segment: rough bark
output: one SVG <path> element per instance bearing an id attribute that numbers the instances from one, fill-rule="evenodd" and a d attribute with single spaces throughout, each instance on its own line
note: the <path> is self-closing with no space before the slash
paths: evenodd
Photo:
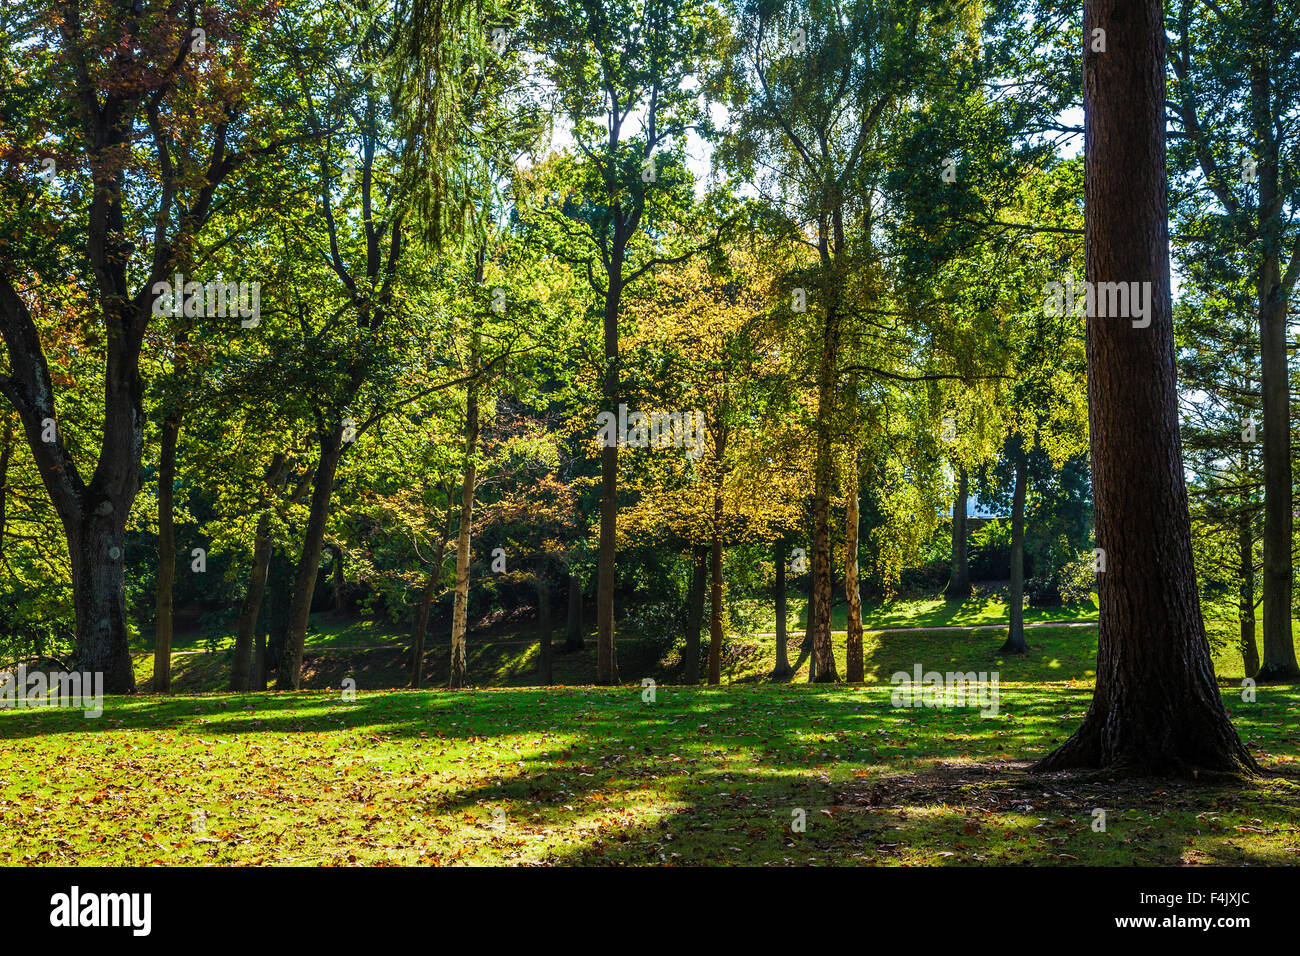
<path id="1" fill-rule="evenodd" d="M 701 640 L 708 571 L 708 548 L 692 548 L 692 574 L 688 599 L 686 630 L 685 667 L 685 683 L 692 685 L 699 684 L 699 667 Z"/>
<path id="2" fill-rule="evenodd" d="M 963 601 L 970 597 L 972 592 L 969 572 L 968 551 L 968 525 L 967 500 L 969 495 L 968 476 L 965 469 L 959 465 L 957 469 L 958 475 L 958 485 L 954 503 L 952 521 L 951 568 L 950 579 L 944 591 L 944 598 L 948 601 Z"/>
<path id="3" fill-rule="evenodd" d="M 847 610 L 846 681 L 850 683 L 861 683 L 864 679 L 863 636 L 862 610 L 859 583 L 858 552 L 859 544 L 859 497 L 857 464 L 855 460 L 846 479 L 846 488 L 845 587 Z"/>
<path id="4" fill-rule="evenodd" d="M 1026 459 L 1020 440 L 1016 438 L 1014 452 L 1014 489 L 1013 493 L 1010 583 L 1008 602 L 1009 611 L 1008 638 L 999 651 L 1012 654 L 1024 654 L 1027 650 L 1023 619 L 1024 587 Z"/>
<path id="5" fill-rule="evenodd" d="M 105 222 L 92 223 L 91 250 L 103 282 L 116 292 L 99 300 L 108 334 L 104 379 L 102 436 L 95 472 L 85 482 L 64 442 L 62 429 L 55 425 L 53 441 L 46 439 L 46 422 L 56 420 L 53 386 L 35 321 L 6 274 L 0 271 L 0 334 L 8 351 L 9 372 L 0 377 L 0 392 L 20 416 L 25 437 L 44 486 L 64 529 L 70 557 L 76 621 L 76 668 L 102 673 L 106 693 L 134 693 L 135 682 L 128 641 L 124 573 L 126 520 L 139 488 L 144 425 L 143 384 L 139 371 L 139 351 L 151 304 L 143 292 L 131 300 L 126 293 L 125 264 L 106 253 L 107 209 L 101 206 Z"/>
<path id="6" fill-rule="evenodd" d="M 770 679 L 783 681 L 789 679 L 793 673 L 788 660 L 787 606 L 788 602 L 786 567 L 787 555 L 787 541 L 783 538 L 778 538 L 774 543 L 775 584 L 776 646 L 776 662 Z"/>
<path id="7" fill-rule="evenodd" d="M 76 669 L 104 673 L 104 691 L 116 693 L 135 693 L 135 684 L 128 643 L 124 572 L 125 534 L 121 518 L 126 512 L 115 509 L 105 514 L 93 512 L 73 527 L 69 535 L 77 635 Z"/>
<path id="8" fill-rule="evenodd" d="M 1034 765 L 1036 772 L 1099 767 L 1118 774 L 1243 773 L 1256 768 L 1229 721 L 1217 688 L 1202 622 L 1193 561 L 1180 440 L 1169 273 L 1165 149 L 1165 34 L 1160 0 L 1084 0 L 1084 36 L 1099 28 L 1106 30 L 1107 52 L 1085 49 L 1083 75 L 1085 98 L 1085 251 L 1089 282 L 1152 282 L 1150 325 L 1140 329 L 1124 318 L 1090 318 L 1087 323 L 1088 398 L 1097 541 L 1106 554 L 1106 570 L 1100 574 L 1099 651 L 1094 699 L 1081 727 L 1060 748 Z"/>

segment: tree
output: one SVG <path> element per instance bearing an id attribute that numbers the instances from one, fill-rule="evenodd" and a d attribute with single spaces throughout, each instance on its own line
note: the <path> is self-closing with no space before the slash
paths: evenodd
<path id="1" fill-rule="evenodd" d="M 694 560 L 687 639 L 687 679 L 694 677 L 699 625 L 695 609 L 701 605 L 706 572 L 711 601 L 708 683 L 720 684 L 724 613 L 723 554 L 734 543 L 770 541 L 793 523 L 804 473 L 779 452 L 783 444 L 765 412 L 773 407 L 773 380 L 784 372 L 779 350 L 763 337 L 763 318 L 772 299 L 765 286 L 771 282 L 754 250 L 741 247 L 709 263 L 699 259 L 664 270 L 656 279 L 655 296 L 638 296 L 631 306 L 635 331 L 629 340 L 656 375 L 645 374 L 646 411 L 628 414 L 628 455 L 634 468 L 632 486 L 641 495 L 624 513 L 619 530 L 630 540 L 688 542 Z M 649 447 L 642 452 L 637 430 L 645 431 Z"/>
<path id="2" fill-rule="evenodd" d="M 1260 604 L 1259 572 L 1263 506 L 1262 469 L 1258 450 L 1260 412 L 1259 357 L 1255 327 L 1254 289 L 1241 254 L 1223 258 L 1213 255 L 1185 264 L 1186 277 L 1177 310 L 1183 438 L 1190 475 L 1188 488 L 1194 546 L 1207 632 L 1212 644 L 1232 642 L 1241 649 L 1245 677 L 1254 677 L 1261 667 L 1256 633 L 1256 609 Z"/>
<path id="3" fill-rule="evenodd" d="M 25 40 L 41 52 L 24 76 L 20 110 L 11 116 L 30 161 L 17 183 L 4 187 L 33 193 L 44 159 L 53 158 L 62 187 L 51 201 L 7 201 L 0 257 L 0 336 L 5 344 L 8 369 L 0 374 L 0 392 L 17 412 L 46 490 L 63 524 L 71 560 L 78 666 L 103 673 L 106 692 L 132 692 L 135 686 L 129 651 L 124 569 L 125 530 L 139 487 L 145 420 L 141 352 L 162 284 L 187 260 L 187 247 L 202 230 L 235 174 L 257 159 L 275 154 L 290 139 L 265 120 L 278 100 L 273 83 L 265 82 L 285 60 L 278 33 L 252 27 L 272 15 L 258 4 L 185 2 L 164 7 L 101 3 L 88 10 L 80 2 L 51 2 L 48 16 L 31 22 Z M 39 288 L 63 286 L 71 266 L 81 307 L 76 333 L 95 340 L 104 360 L 102 422 L 89 458 L 74 454 L 58 424 L 67 389 L 56 386 L 50 374 L 50 330 L 32 304 Z"/>
<path id="4" fill-rule="evenodd" d="M 1104 44 L 1089 42 L 1083 53 L 1085 101 L 1085 239 L 1088 282 L 1150 283 L 1149 325 L 1138 327 L 1126 317 L 1089 317 L 1087 327 L 1089 419 L 1098 544 L 1105 554 L 1106 569 L 1100 576 L 1099 656 L 1093 701 L 1082 725 L 1061 747 L 1033 765 L 1036 772 L 1098 766 L 1120 773 L 1188 775 L 1203 771 L 1238 773 L 1254 771 L 1256 765 L 1230 723 L 1216 687 L 1196 589 L 1179 430 L 1170 289 L 1165 151 L 1165 37 L 1160 0 L 1085 0 L 1084 36 L 1104 30 Z"/>
<path id="5" fill-rule="evenodd" d="M 707 131 L 707 118 L 700 106 L 696 80 L 716 57 L 723 26 L 708 0 L 565 0 L 551 5 L 535 24 L 545 62 L 578 155 L 568 172 L 569 187 L 560 201 L 544 204 L 539 211 L 556 255 L 584 271 L 599 312 L 604 365 L 600 391 L 602 410 L 617 415 L 620 398 L 620 323 L 625 292 L 655 267 L 689 259 L 698 249 L 682 245 L 683 232 L 672 225 L 691 219 L 695 209 L 691 178 L 682 161 L 687 130 Z M 618 508 L 618 446 L 610 444 L 601 451 L 601 509 L 597 571 L 597 680 L 607 685 L 618 681 L 614 623 L 614 587 Z"/>
<path id="6" fill-rule="evenodd" d="M 1262 592 L 1264 653 L 1258 681 L 1293 681 L 1300 678 L 1293 639 L 1292 606 L 1294 579 L 1292 451 L 1288 349 L 1288 303 L 1300 278 L 1300 233 L 1290 213 L 1300 201 L 1300 183 L 1286 168 L 1298 141 L 1291 118 L 1300 71 L 1297 67 L 1300 44 L 1293 20 L 1279 14 L 1275 0 L 1241 0 L 1203 5 L 1181 0 L 1170 4 L 1168 26 L 1176 41 L 1171 61 L 1174 78 L 1168 99 L 1178 126 L 1171 158 L 1187 191 L 1185 218 L 1196 222 L 1198 240 L 1232 252 L 1247 252 L 1255 282 L 1262 416 L 1259 430 L 1262 447 L 1264 498 Z"/>

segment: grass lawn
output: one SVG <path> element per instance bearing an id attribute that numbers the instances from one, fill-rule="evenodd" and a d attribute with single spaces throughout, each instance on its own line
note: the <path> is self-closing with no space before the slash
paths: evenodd
<path id="1" fill-rule="evenodd" d="M 1004 592 L 978 594 L 963 602 L 948 602 L 939 597 L 898 600 L 885 603 L 863 603 L 863 621 L 865 629 L 987 625 L 1006 624 L 1009 614 Z M 1094 593 L 1087 603 L 1054 607 L 1026 607 L 1023 614 L 1026 622 L 1051 621 L 1096 621 L 1098 612 L 1097 597 Z M 771 599 L 745 599 L 738 602 L 742 618 L 753 632 L 772 633 L 775 629 L 775 614 Z M 791 594 L 787 603 L 787 626 L 792 632 L 806 628 L 807 599 L 801 595 Z M 842 599 L 832 605 L 831 626 L 835 631 L 847 628 L 847 608 Z"/>
<path id="2" fill-rule="evenodd" d="M 1002 660 L 999 631 L 892 633 L 868 638 L 868 670 L 877 682 L 859 688 L 758 684 L 753 677 L 770 664 L 771 641 L 733 642 L 727 664 L 733 685 L 715 690 L 658 684 L 654 703 L 643 702 L 640 679 L 655 669 L 671 678 L 673 661 L 638 666 L 636 645 L 619 646 L 624 688 L 505 688 L 457 692 L 360 690 L 352 702 L 336 691 L 111 698 L 97 721 L 61 709 L 0 711 L 0 862 L 13 864 L 686 863 L 717 864 L 1300 864 L 1300 688 L 1261 688 L 1256 703 L 1245 704 L 1229 685 L 1223 691 L 1237 726 L 1266 773 L 1243 788 L 1206 784 L 1034 778 L 1023 768 L 1075 729 L 1088 705 L 1096 634 L 1091 627 L 1032 631 L 1030 656 Z M 926 669 L 1000 671 L 1000 713 L 984 718 L 975 709 L 894 708 L 887 677 L 920 661 Z M 575 673 L 586 671 L 590 649 L 556 658 Z M 482 683 L 499 661 L 479 659 L 472 674 Z M 1106 810 L 1106 832 L 1093 832 L 1094 808 Z M 791 830 L 801 810 L 807 831 Z"/>

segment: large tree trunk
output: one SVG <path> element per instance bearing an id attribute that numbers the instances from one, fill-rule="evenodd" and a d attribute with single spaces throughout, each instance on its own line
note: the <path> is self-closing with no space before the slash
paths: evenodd
<path id="1" fill-rule="evenodd" d="M 859 496 L 857 463 L 855 459 L 846 478 L 845 588 L 847 607 L 846 681 L 850 683 L 860 683 L 864 681 L 863 634 L 862 611 L 859 583 L 858 555 L 859 543 Z"/>
<path id="2" fill-rule="evenodd" d="M 538 608 L 539 666 L 539 683 L 543 686 L 553 685 L 552 660 L 552 616 L 550 586 L 543 570 L 538 570 L 536 585 Z"/>
<path id="3" fill-rule="evenodd" d="M 174 484 L 177 449 L 180 426 L 180 414 L 173 413 L 166 416 L 161 426 L 157 498 L 158 502 L 158 550 L 156 584 L 156 619 L 153 676 L 154 691 L 167 694 L 171 688 L 171 652 L 173 640 L 173 593 L 176 565 L 176 553 L 174 523 Z"/>
<path id="4" fill-rule="evenodd" d="M 720 685 L 720 662 L 723 631 L 722 533 L 721 528 L 722 502 L 719 496 L 715 501 L 713 538 L 710 555 L 710 639 L 708 685 L 715 686 Z"/>
<path id="5" fill-rule="evenodd" d="M 1001 653 L 1024 654 L 1027 650 L 1023 619 L 1024 589 L 1026 458 L 1021 439 L 1017 438 L 1013 440 L 1014 476 L 1010 580 L 1008 603 L 1009 611 L 1008 637 L 1001 649 Z"/>
<path id="6" fill-rule="evenodd" d="M 138 314 L 107 316 L 110 333 L 105 376 L 103 436 L 98 462 L 90 482 L 84 484 L 59 430 L 53 443 L 44 439 L 45 421 L 54 418 L 52 388 L 35 328 L 26 309 L 8 284 L 0 280 L 0 325 L 9 353 L 11 375 L 0 377 L 0 390 L 19 411 L 29 448 L 63 527 L 69 550 L 75 614 L 76 668 L 102 673 L 105 693 L 134 693 L 136 688 L 128 638 L 124 573 L 126 520 L 139 489 L 143 434 L 143 388 L 138 369 L 139 340 L 146 319 Z"/>
<path id="7" fill-rule="evenodd" d="M 127 637 L 124 575 L 125 535 L 121 520 L 127 510 L 123 508 L 105 514 L 91 513 L 69 535 L 77 640 L 77 669 L 104 674 L 104 691 L 112 693 L 135 693 L 135 683 Z"/>
<path id="8" fill-rule="evenodd" d="M 470 383 L 467 395 L 466 422 L 465 461 L 457 539 L 456 577 L 451 638 L 451 655 L 448 686 L 453 689 L 463 688 L 466 680 L 466 644 L 471 534 L 476 483 L 476 457 L 479 426 L 479 383 L 477 379 Z M 472 362 L 477 363 L 477 348 L 475 347 Z"/>
<path id="9" fill-rule="evenodd" d="M 771 676 L 772 680 L 788 680 L 792 673 L 788 659 L 787 606 L 788 602 L 786 569 L 787 553 L 787 542 L 783 536 L 774 542 L 775 583 L 776 647 L 776 663 Z"/>
<path id="10" fill-rule="evenodd" d="M 1229 721 L 1217 688 L 1201 616 L 1193 561 L 1180 439 L 1169 275 L 1165 149 L 1165 34 L 1160 0 L 1084 0 L 1084 37 L 1099 28 L 1106 30 L 1107 52 L 1084 51 L 1085 133 L 1085 249 L 1089 282 L 1151 282 L 1149 327 L 1137 328 L 1124 318 L 1090 318 L 1087 323 L 1088 398 L 1097 539 L 1106 556 L 1106 570 L 1100 574 L 1099 654 L 1093 702 L 1081 726 L 1065 744 L 1033 766 L 1037 772 L 1086 767 L 1127 774 L 1191 774 L 1201 771 L 1250 772 L 1256 766 Z"/>
<path id="11" fill-rule="evenodd" d="M 699 684 L 699 667 L 701 634 L 706 593 L 708 569 L 708 549 L 696 547 L 692 549 L 692 574 L 688 599 L 686 630 L 685 667 L 685 682 L 690 685 Z"/>
<path id="12" fill-rule="evenodd" d="M 1243 493 L 1238 521 L 1239 603 L 1239 644 L 1243 660 L 1243 677 L 1254 678 L 1261 667 L 1255 633 L 1255 606 L 1254 602 L 1255 578 L 1252 524 L 1249 506 L 1249 495 Z"/>
<path id="13" fill-rule="evenodd" d="M 303 547 L 295 576 L 287 623 L 283 653 L 277 669 L 276 688 L 282 690 L 299 690 L 306 633 L 323 550 L 325 528 L 329 513 L 335 475 L 342 455 L 343 441 L 343 427 L 339 426 L 321 437 L 320 459 L 316 471 Z"/>
<path id="14" fill-rule="evenodd" d="M 958 465 L 958 483 L 954 503 L 952 521 L 951 570 L 950 579 L 944 591 L 944 598 L 948 601 L 963 601 L 970 597 L 972 592 L 969 571 L 967 538 L 968 532 L 967 500 L 969 495 L 968 478 L 965 468 Z"/>

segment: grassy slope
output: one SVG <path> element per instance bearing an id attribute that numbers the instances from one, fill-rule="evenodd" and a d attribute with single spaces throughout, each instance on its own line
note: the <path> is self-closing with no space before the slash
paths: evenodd
<path id="1" fill-rule="evenodd" d="M 350 703 L 337 692 L 112 699 L 98 721 L 57 710 L 0 711 L 0 862 L 19 863 L 672 863 L 1300 863 L 1300 688 L 1263 688 L 1253 705 L 1225 690 L 1238 727 L 1263 764 L 1267 776 L 1242 790 L 1155 782 L 1075 782 L 1031 778 L 1022 768 L 1076 727 L 1088 703 L 1096 635 L 1091 627 L 1032 631 L 1032 653 L 1019 660 L 998 657 L 999 630 L 870 635 L 867 666 L 879 682 L 919 661 L 926 669 L 999 670 L 1002 708 L 995 718 L 967 709 L 893 708 L 887 682 L 854 689 L 746 684 L 771 665 L 771 639 L 735 642 L 727 662 L 734 686 L 716 690 L 659 685 L 655 703 L 642 702 L 641 676 L 673 677 L 674 661 L 654 665 L 653 645 L 620 645 L 624 688 L 362 692 Z M 501 658 L 484 657 L 486 644 L 475 654 L 473 675 L 481 682 L 494 680 L 502 659 L 528 669 L 536 647 L 509 645 Z M 557 673 L 589 674 L 591 648 L 557 658 Z M 1106 833 L 1091 830 L 1094 808 L 1107 810 Z M 791 832 L 793 814 L 806 813 L 807 832 Z"/>
<path id="2" fill-rule="evenodd" d="M 863 619 L 865 628 L 964 626 L 1005 624 L 1008 617 L 1008 606 L 1001 594 L 978 594 L 963 602 L 948 602 L 940 598 L 923 598 L 864 604 Z M 1023 614 L 1025 622 L 1097 620 L 1096 594 L 1087 603 L 1058 607 L 1026 607 Z M 775 630 L 775 612 L 770 600 L 748 599 L 740 602 L 741 610 L 754 631 L 768 633 Z M 803 629 L 806 625 L 807 601 L 803 596 L 791 595 L 787 608 L 787 624 L 791 631 Z M 833 603 L 831 625 L 834 630 L 844 630 L 847 625 L 847 606 L 842 602 Z"/>

